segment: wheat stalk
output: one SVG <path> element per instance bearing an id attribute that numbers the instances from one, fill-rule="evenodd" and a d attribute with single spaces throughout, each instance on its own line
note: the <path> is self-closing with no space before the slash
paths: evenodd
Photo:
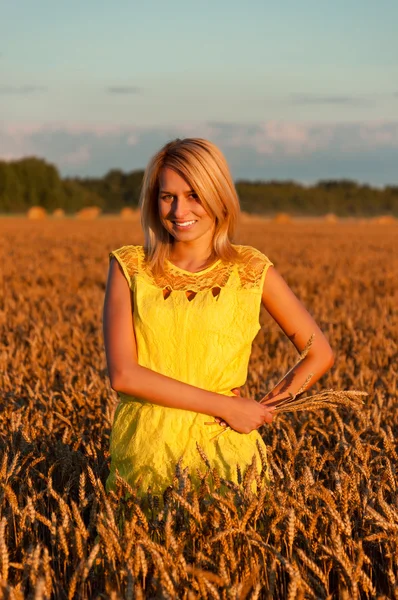
<path id="1" fill-rule="evenodd" d="M 282 399 L 273 405 L 273 413 L 277 414 L 291 412 L 318 410 L 327 408 L 344 407 L 359 410 L 363 403 L 363 398 L 368 395 L 366 392 L 355 390 L 338 390 L 328 389 L 312 395 L 306 396 L 302 396 L 314 374 L 310 373 L 301 387 L 296 393 L 290 393 L 287 398 Z M 312 333 L 303 350 L 300 354 L 299 359 L 295 366 L 301 362 L 307 355 L 313 343 L 316 334 Z M 221 425 L 222 429 L 209 439 L 214 441 L 227 431 L 233 429 L 228 425 Z M 216 420 L 204 423 L 207 425 L 217 424 Z M 258 403 L 267 405 L 267 400 L 263 399 Z M 282 381 L 281 379 L 276 386 Z"/>
<path id="2" fill-rule="evenodd" d="M 365 392 L 356 390 L 338 390 L 328 389 L 312 395 L 299 397 L 297 395 L 292 395 L 288 398 L 282 400 L 276 404 L 273 412 L 277 413 L 295 412 L 305 410 L 315 410 L 324 409 L 332 407 L 343 407 L 350 408 L 354 410 L 359 410 L 363 405 L 363 398 L 369 395 Z"/>

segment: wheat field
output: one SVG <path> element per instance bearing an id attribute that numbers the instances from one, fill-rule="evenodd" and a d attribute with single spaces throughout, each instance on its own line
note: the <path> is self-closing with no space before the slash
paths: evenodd
<path id="1" fill-rule="evenodd" d="M 0 597 L 10 599 L 196 599 L 398 599 L 398 404 L 397 395 L 398 283 L 397 224 L 300 222 L 276 223 L 247 218 L 241 224 L 237 242 L 255 246 L 268 255 L 327 335 L 336 355 L 335 367 L 312 389 L 359 389 L 368 392 L 363 409 L 335 408 L 277 415 L 273 424 L 262 429 L 271 470 L 271 486 L 263 486 L 261 475 L 251 468 L 240 474 L 240 486 L 230 484 L 227 496 L 217 494 L 220 480 L 203 455 L 202 487 L 198 493 L 192 490 L 186 473 L 178 463 L 166 498 L 148 497 L 150 511 L 142 511 L 135 491 L 121 481 L 117 493 L 105 494 L 104 485 L 109 466 L 109 438 L 116 397 L 107 380 L 101 320 L 109 251 L 125 244 L 143 242 L 137 222 L 105 217 L 90 222 L 65 219 L 32 221 L 22 218 L 0 219 L 1 282 L 0 313 Z M 255 340 L 245 392 L 259 399 L 298 360 L 295 350 L 271 319 L 261 311 L 262 328 Z M 249 492 L 253 477 L 261 484 L 257 496 Z"/>

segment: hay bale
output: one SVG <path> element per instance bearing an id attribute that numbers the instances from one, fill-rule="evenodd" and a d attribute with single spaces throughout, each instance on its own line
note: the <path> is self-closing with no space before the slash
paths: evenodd
<path id="1" fill-rule="evenodd" d="M 397 222 L 397 220 L 394 216 L 390 215 L 383 215 L 375 218 L 375 222 L 378 224 L 384 225 L 389 224 L 393 224 Z"/>
<path id="2" fill-rule="evenodd" d="M 52 216 L 55 218 L 61 218 L 65 217 L 65 212 L 63 209 L 59 208 L 58 208 L 53 211 Z"/>
<path id="3" fill-rule="evenodd" d="M 240 211 L 239 219 L 240 223 L 249 223 L 251 222 L 253 218 L 251 214 L 247 212 L 243 211 Z"/>
<path id="4" fill-rule="evenodd" d="M 36 220 L 43 219 L 47 217 L 47 213 L 45 209 L 43 207 L 39 206 L 33 206 L 27 211 L 27 215 L 28 219 L 32 219 Z"/>
<path id="5" fill-rule="evenodd" d="M 122 219 L 129 220 L 137 220 L 139 217 L 139 210 L 136 210 L 130 207 L 124 207 L 120 212 L 120 216 Z"/>
<path id="6" fill-rule="evenodd" d="M 82 209 L 76 213 L 76 218 L 84 220 L 89 220 L 96 219 L 100 214 L 102 210 L 100 207 L 96 206 L 89 206 L 91 207 L 86 207 Z"/>
<path id="7" fill-rule="evenodd" d="M 286 213 L 277 213 L 274 218 L 273 221 L 276 223 L 283 224 L 292 222 L 292 219 L 290 215 Z"/>
<path id="8" fill-rule="evenodd" d="M 338 217 L 333 213 L 329 213 L 324 216 L 324 221 L 328 222 L 329 223 L 335 223 L 338 221 Z"/>

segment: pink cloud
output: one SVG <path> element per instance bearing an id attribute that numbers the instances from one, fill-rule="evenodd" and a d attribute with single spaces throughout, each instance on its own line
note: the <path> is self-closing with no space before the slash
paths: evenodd
<path id="1" fill-rule="evenodd" d="M 395 124 L 380 122 L 368 123 L 364 124 L 360 127 L 359 136 L 366 144 L 374 146 L 396 146 L 398 142 L 398 123 Z"/>
<path id="2" fill-rule="evenodd" d="M 308 123 L 295 123 L 272 121 L 262 123 L 254 133 L 248 133 L 247 129 L 241 126 L 227 142 L 227 146 L 237 147 L 246 146 L 254 148 L 259 154 L 271 155 L 283 153 L 287 155 L 295 155 L 303 153 L 311 153 L 319 149 L 327 148 L 332 141 L 335 129 L 339 125 L 331 126 L 326 124 L 321 126 Z"/>
<path id="3" fill-rule="evenodd" d="M 9 160 L 29 155 L 43 156 L 60 165 L 77 166 L 87 164 L 100 154 L 105 155 L 109 152 L 109 148 L 117 146 L 120 156 L 143 144 L 147 147 L 156 140 L 167 140 L 173 137 L 198 136 L 210 139 L 226 150 L 233 148 L 254 151 L 258 156 L 277 157 L 292 157 L 311 156 L 318 152 L 351 153 L 361 153 L 367 150 L 386 148 L 398 148 L 398 122 L 379 121 L 351 123 L 321 123 L 309 122 L 303 123 L 268 120 L 258 124 L 208 123 L 188 122 L 167 127 L 140 127 L 135 125 L 77 122 L 59 122 L 45 123 L 33 122 L 0 124 L 0 158 Z"/>

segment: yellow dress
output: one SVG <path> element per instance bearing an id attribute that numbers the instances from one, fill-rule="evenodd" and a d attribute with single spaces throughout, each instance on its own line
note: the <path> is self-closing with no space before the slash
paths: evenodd
<path id="1" fill-rule="evenodd" d="M 133 316 L 139 364 L 162 374 L 197 387 L 222 394 L 232 396 L 232 389 L 245 385 L 252 342 L 260 328 L 259 316 L 263 283 L 271 261 L 259 251 L 249 246 L 234 246 L 243 257 L 242 263 L 225 263 L 219 260 L 204 270 L 193 273 L 180 269 L 167 260 L 164 275 L 155 277 L 145 263 L 143 246 L 127 245 L 110 253 L 119 263 L 134 295 Z M 237 482 L 237 465 L 243 470 L 252 463 L 254 455 L 259 473 L 261 465 L 257 441 L 265 454 L 267 449 L 257 429 L 246 435 L 230 429 L 214 440 L 210 439 L 221 430 L 219 425 L 205 425 L 205 421 L 213 421 L 214 417 L 186 410 L 163 407 L 142 399 L 119 393 L 120 400 L 115 413 L 110 442 L 111 466 L 106 486 L 108 491 L 115 486 L 115 471 L 133 487 L 140 481 L 139 488 L 143 494 L 150 488 L 153 494 L 161 495 L 172 482 L 176 464 L 181 458 L 181 468 L 188 467 L 192 483 L 198 482 L 198 470 L 205 473 L 206 467 L 197 449 L 197 442 L 205 452 L 212 468 L 216 467 L 221 478 Z"/>

